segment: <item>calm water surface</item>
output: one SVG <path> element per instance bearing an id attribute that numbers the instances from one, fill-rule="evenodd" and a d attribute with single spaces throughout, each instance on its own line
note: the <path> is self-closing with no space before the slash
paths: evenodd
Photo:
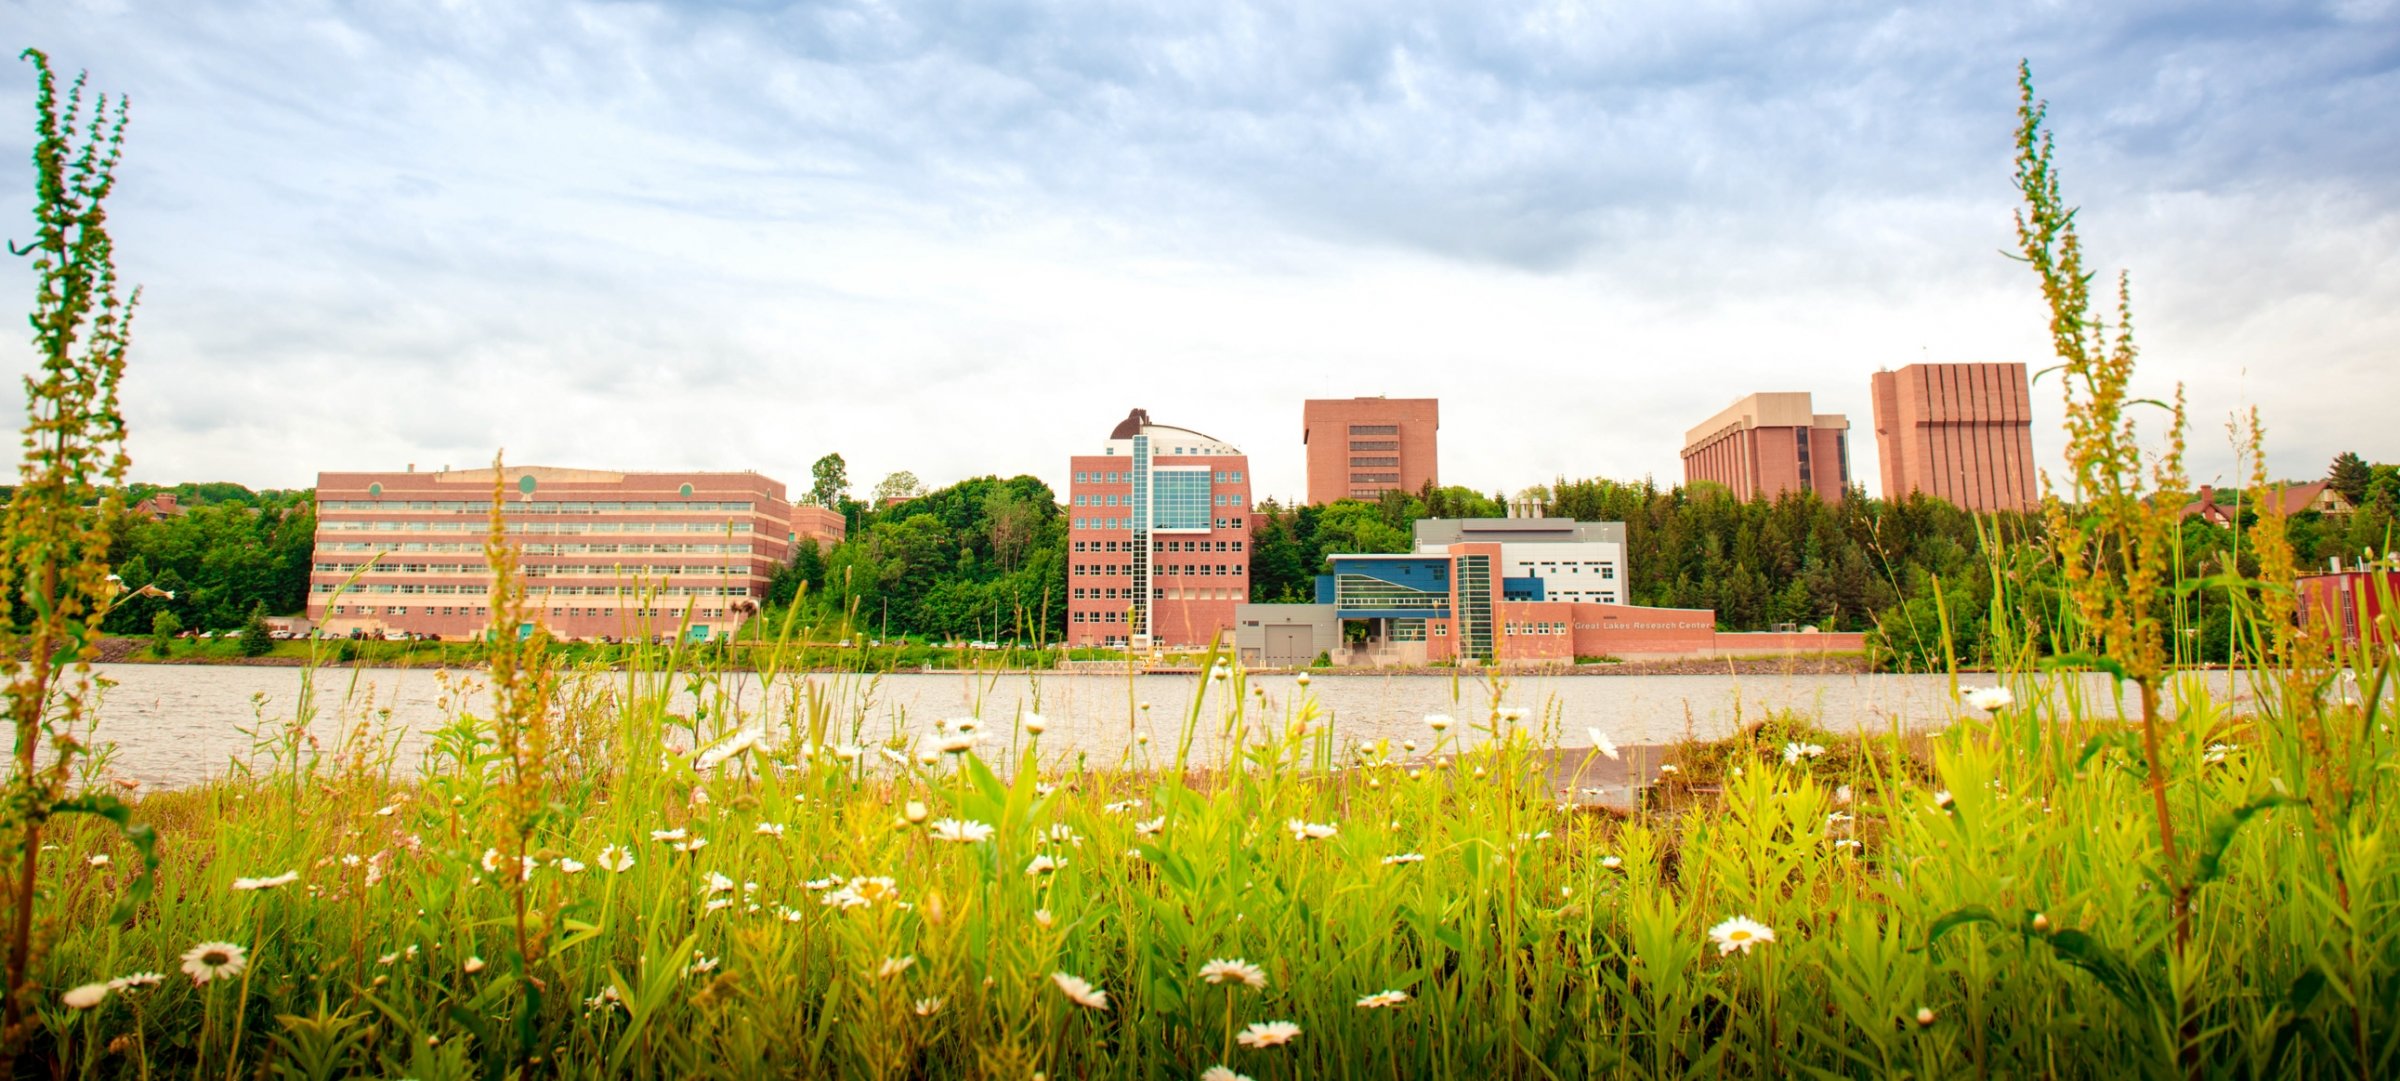
<path id="1" fill-rule="evenodd" d="M 1518 677 L 1505 683 L 1499 704 L 1527 708 L 1567 746 L 1588 746 L 1587 728 L 1598 728 L 1619 744 L 1663 743 L 1686 737 L 1719 738 L 1770 710 L 1795 710 L 1834 732 L 1938 729 L 1958 715 L 1947 677 L 1899 675 L 1659 675 Z M 1167 759 L 1204 680 L 1195 676 L 910 674 L 875 677 L 804 676 L 831 699 L 844 737 L 873 741 L 895 733 L 928 734 L 935 719 L 979 715 L 1003 738 L 1018 712 L 1037 706 L 1047 722 L 1044 757 L 1085 754 L 1097 763 L 1116 763 L 1144 732 L 1152 738 L 1141 751 Z M 102 700 L 98 737 L 114 744 L 113 772 L 151 786 L 181 786 L 220 776 L 255 753 L 246 728 L 289 726 L 300 698 L 300 669 L 232 666 L 101 665 L 98 674 L 115 683 Z M 1254 678 L 1250 715 L 1286 719 L 1305 696 L 1323 710 L 1337 745 L 1386 739 L 1430 741 L 1423 719 L 1434 712 L 1457 717 L 1457 734 L 1489 717 L 1494 689 L 1480 681 L 1438 675 L 1361 675 L 1316 676 L 1304 690 L 1286 674 Z M 444 685 L 432 670 L 330 669 L 317 673 L 314 736 L 328 749 L 363 719 L 388 728 L 405 767 L 418 762 L 430 731 L 446 722 Z M 716 692 L 745 723 L 764 726 L 774 743 L 790 716 L 795 676 L 765 688 L 754 674 L 735 673 Z M 1221 682 L 1202 695 L 1197 761 L 1220 754 L 1215 736 L 1232 696 Z M 2057 682 L 2040 693 L 2086 695 L 2093 713 L 2114 710 L 2105 675 Z M 475 672 L 450 676 L 476 685 L 450 700 L 485 703 Z M 680 694 L 677 712 L 690 715 L 696 700 Z M 2219 699 L 2228 693 L 2221 673 L 2209 685 Z M 1962 687 L 1989 684 L 1991 677 L 1962 678 Z"/>

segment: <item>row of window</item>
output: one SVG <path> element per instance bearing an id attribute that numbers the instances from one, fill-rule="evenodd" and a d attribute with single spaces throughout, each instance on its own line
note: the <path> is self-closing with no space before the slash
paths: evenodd
<path id="1" fill-rule="evenodd" d="M 751 554 L 754 546 L 748 544 L 526 544 L 521 546 L 522 553 L 533 555 L 576 554 L 692 554 L 696 555 Z M 325 541 L 314 546 L 318 552 L 345 552 L 457 554 L 482 554 L 485 550 L 484 544 L 473 542 Z"/>
<path id="2" fill-rule="evenodd" d="M 1397 456 L 1373 456 L 1369 457 L 1351 457 L 1350 462 L 1351 468 L 1386 468 L 1397 467 L 1399 463 Z"/>
<path id="3" fill-rule="evenodd" d="M 1085 518 L 1078 517 L 1073 519 L 1073 528 L 1079 530 L 1130 530 L 1135 526 L 1132 518 L 1101 517 Z M 1214 529 L 1243 529 L 1244 519 L 1240 517 L 1219 517 L 1214 519 Z M 1191 528 L 1198 528 L 1196 524 Z"/>
<path id="4" fill-rule="evenodd" d="M 1104 484 L 1131 483 L 1133 476 L 1132 471 L 1077 471 L 1074 475 L 1074 484 Z M 1217 483 L 1241 483 L 1245 477 L 1242 470 L 1220 470 L 1212 472 L 1212 482 Z"/>
<path id="5" fill-rule="evenodd" d="M 540 586 L 533 591 L 543 596 L 751 596 L 753 591 L 748 586 L 684 586 L 635 588 L 614 586 Z M 354 584 L 345 589 L 338 583 L 314 583 L 312 593 L 331 594 L 338 590 L 345 595 L 373 594 L 482 595 L 489 593 L 489 585 L 467 585 L 367 583 Z"/>
<path id="6" fill-rule="evenodd" d="M 1511 636 L 1526 636 L 1530 635 L 1547 636 L 1565 635 L 1569 633 L 1569 626 L 1566 622 L 1548 621 L 1529 621 L 1527 622 L 1510 622 L 1505 625 L 1504 634 Z"/>
<path id="7" fill-rule="evenodd" d="M 1351 452 L 1378 451 L 1396 451 L 1400 448 L 1397 440 L 1353 440 L 1349 445 Z"/>
<path id="8" fill-rule="evenodd" d="M 1365 435 L 1398 435 L 1398 426 L 1394 424 L 1351 424 L 1348 431 L 1352 436 Z"/>
<path id="9" fill-rule="evenodd" d="M 752 569 L 741 565 L 559 564 L 529 564 L 523 568 L 526 577 L 584 576 L 749 574 Z M 373 564 L 330 561 L 313 563 L 314 572 L 346 574 L 360 572 L 376 574 L 486 575 L 490 571 L 487 563 L 395 563 Z"/>
<path id="10" fill-rule="evenodd" d="M 1163 540 L 1155 543 L 1152 550 L 1162 553 L 1218 552 L 1244 552 L 1244 540 L 1205 540 Z M 1104 540 L 1084 541 L 1072 541 L 1073 552 L 1130 552 L 1135 549 L 1132 541 Z"/>
<path id="11" fill-rule="evenodd" d="M 539 535 L 573 535 L 615 533 L 750 533 L 756 531 L 752 520 L 713 520 L 701 522 L 504 523 L 505 533 Z M 486 524 L 470 520 L 444 521 L 381 521 L 336 519 L 319 521 L 319 532 L 419 532 L 480 534 L 489 532 Z"/>
<path id="12" fill-rule="evenodd" d="M 1399 477 L 1397 473 L 1352 473 L 1349 480 L 1354 484 L 1399 484 Z"/>
<path id="13" fill-rule="evenodd" d="M 641 512 L 751 512 L 755 504 L 745 501 L 664 501 L 640 502 L 534 501 L 530 502 L 504 501 L 505 514 L 591 514 Z M 319 500 L 319 512 L 347 511 L 400 510 L 463 513 L 488 515 L 491 504 L 487 501 L 363 500 Z"/>
<path id="14" fill-rule="evenodd" d="M 1151 570 L 1154 575 L 1167 576 L 1214 576 L 1241 577 L 1247 574 L 1247 564 L 1153 564 Z M 1132 564 L 1072 564 L 1071 574 L 1076 577 L 1099 576 L 1128 576 L 1133 570 Z"/>
<path id="15" fill-rule="evenodd" d="M 574 618 L 619 616 L 629 618 L 679 618 L 684 614 L 679 610 L 643 609 L 583 608 L 550 608 L 549 616 Z M 334 607 L 332 614 L 339 615 L 371 616 L 375 615 L 404 616 L 412 614 L 412 609 L 406 606 L 343 605 Z M 488 609 L 480 606 L 423 606 L 414 610 L 414 614 L 428 616 L 488 618 Z M 721 618 L 725 611 L 721 609 L 697 609 L 692 614 L 698 618 Z"/>

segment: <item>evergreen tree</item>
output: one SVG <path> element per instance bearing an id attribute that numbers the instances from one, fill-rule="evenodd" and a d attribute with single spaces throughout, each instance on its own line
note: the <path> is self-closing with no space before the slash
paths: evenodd
<path id="1" fill-rule="evenodd" d="M 2369 486 L 2373 478 L 2373 471 L 2367 462 L 2355 452 L 2344 452 L 2336 457 L 2331 464 L 2328 476 L 2330 487 L 2354 507 L 2360 507 L 2366 503 Z"/>

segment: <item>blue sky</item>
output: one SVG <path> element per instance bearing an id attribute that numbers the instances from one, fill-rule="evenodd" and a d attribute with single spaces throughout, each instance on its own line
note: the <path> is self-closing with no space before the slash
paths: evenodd
<path id="1" fill-rule="evenodd" d="M 2313 477 L 2342 449 L 2400 461 L 2400 11 L 2391 0 L 2326 4 L 1315 3 L 1311 4 L 716 3 L 0 0 L 0 28 L 135 103 L 114 223 L 123 273 L 146 289 L 126 393 L 137 479 L 308 485 L 317 471 L 513 462 L 629 469 L 758 469 L 800 488 L 815 457 L 840 450 L 861 490 L 895 468 L 937 484 L 985 472 L 1062 476 L 1130 407 L 1237 442 L 1252 455 L 1260 496 L 1301 494 L 1300 400 L 1374 393 L 1442 398 L 1444 481 L 1509 491 L 1564 475 L 1677 480 L 1683 431 L 1749 391 L 1806 390 L 1853 421 L 1853 472 L 1875 487 L 1868 374 L 1919 360 L 2048 362 L 2036 284 L 2009 260 L 2015 62 L 2032 60 L 2094 259 L 2133 274 L 2147 391 L 2188 387 L 2197 480 L 2229 473 L 2223 417 L 2257 404 L 2279 473 Z M 18 121 L 0 132 L 11 190 L 28 193 L 30 70 L 18 64 Z M 2043 383 L 2036 451 L 2056 461 L 2056 385 Z M 11 262 L 4 287 L 28 297 L 27 268 Z M 0 360 L 23 371 L 31 350 L 13 338 Z"/>

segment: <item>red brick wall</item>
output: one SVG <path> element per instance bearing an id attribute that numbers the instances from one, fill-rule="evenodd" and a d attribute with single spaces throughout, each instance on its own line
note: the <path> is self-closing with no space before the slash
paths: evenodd
<path id="1" fill-rule="evenodd" d="M 1155 643 L 1164 647 L 1206 646 L 1220 631 L 1230 635 L 1236 605 L 1248 601 L 1251 479 L 1246 455 L 1177 456 L 1153 454 L 1152 466 L 1205 466 L 1214 477 L 1237 472 L 1242 479 L 1213 482 L 1212 493 L 1233 498 L 1233 505 L 1212 508 L 1214 520 L 1227 523 L 1206 533 L 1175 533 L 1153 536 L 1151 623 Z M 1128 622 L 1134 584 L 1131 528 L 1075 528 L 1077 520 L 1132 517 L 1133 509 L 1123 504 L 1133 489 L 1130 480 L 1107 481 L 1098 478 L 1132 471 L 1130 456 L 1086 455 L 1071 458 L 1069 500 L 1064 511 L 1069 518 L 1068 641 L 1075 645 L 1101 645 L 1109 637 L 1127 638 L 1138 629 Z M 1076 506 L 1075 496 L 1118 496 L 1119 506 Z M 1169 551 L 1157 546 L 1170 542 L 1208 545 L 1207 550 Z"/>
<path id="2" fill-rule="evenodd" d="M 1622 656 L 1630 654 L 1698 654 L 1713 650 L 1716 638 L 1713 611 L 1698 609 L 1672 609 L 1580 603 L 1573 605 L 1573 654 L 1585 656 Z"/>
<path id="3" fill-rule="evenodd" d="M 1303 434 L 1307 457 L 1308 503 L 1321 504 L 1352 497 L 1370 499 L 1380 490 L 1393 488 L 1413 493 L 1429 482 L 1438 484 L 1438 399 L 1353 398 L 1308 400 L 1304 403 Z M 1352 425 L 1390 425 L 1399 429 L 1395 434 L 1351 433 Z M 1394 481 L 1362 481 L 1354 478 L 1367 474 L 1397 476 Z M 1394 464 L 1354 464 L 1353 459 L 1394 460 Z"/>

